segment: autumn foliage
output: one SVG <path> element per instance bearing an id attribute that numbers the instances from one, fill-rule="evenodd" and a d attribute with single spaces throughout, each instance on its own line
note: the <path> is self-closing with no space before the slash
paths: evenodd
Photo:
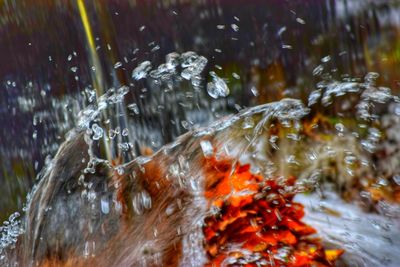
<path id="1" fill-rule="evenodd" d="M 319 239 L 311 236 L 316 233 L 315 229 L 301 221 L 304 215 L 304 209 L 301 204 L 293 202 L 294 194 L 292 187 L 295 178 L 290 178 L 278 183 L 276 179 L 267 180 L 260 176 L 251 173 L 249 165 L 232 164 L 229 160 L 218 160 L 211 158 L 206 160 L 206 188 L 205 195 L 210 204 L 210 215 L 206 218 L 203 230 L 205 238 L 205 248 L 209 257 L 208 266 L 285 266 L 293 267 L 306 266 L 333 266 L 337 258 L 342 254 L 344 250 L 325 250 Z"/>

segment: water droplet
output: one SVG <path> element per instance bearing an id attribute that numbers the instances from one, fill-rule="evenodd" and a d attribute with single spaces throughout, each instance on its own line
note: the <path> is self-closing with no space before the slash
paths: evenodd
<path id="1" fill-rule="evenodd" d="M 316 90 L 311 93 L 310 94 L 308 100 L 308 106 L 311 106 L 317 103 L 321 97 L 321 90 Z"/>
<path id="2" fill-rule="evenodd" d="M 90 242 L 86 241 L 84 247 L 83 255 L 86 259 L 89 255 L 89 243 Z"/>
<path id="3" fill-rule="evenodd" d="M 315 76 L 318 76 L 322 74 L 324 69 L 325 68 L 321 65 L 319 65 L 313 70 L 312 74 Z"/>
<path id="4" fill-rule="evenodd" d="M 258 95 L 259 97 L 259 93 L 258 90 L 254 85 L 251 89 L 251 91 L 253 94 L 253 95 L 257 97 Z"/>
<path id="5" fill-rule="evenodd" d="M 145 61 L 141 63 L 133 70 L 132 74 L 132 78 L 136 80 L 140 80 L 140 79 L 148 77 L 147 76 L 149 71 L 151 70 L 152 66 L 150 62 L 151 61 Z"/>
<path id="6" fill-rule="evenodd" d="M 301 164 L 296 160 L 296 159 L 294 155 L 290 155 L 286 158 L 286 162 L 290 164 L 299 165 Z"/>
<path id="7" fill-rule="evenodd" d="M 400 175 L 394 175 L 393 177 L 393 181 L 398 185 L 400 185 Z"/>
<path id="8" fill-rule="evenodd" d="M 231 24 L 231 28 L 236 32 L 240 31 L 239 30 L 239 26 L 235 24 Z"/>
<path id="9" fill-rule="evenodd" d="M 104 197 L 101 198 L 101 210 L 103 214 L 108 214 L 110 211 L 109 203 L 108 198 L 104 196 Z"/>
<path id="10" fill-rule="evenodd" d="M 210 141 L 206 140 L 204 140 L 200 142 L 200 145 L 203 152 L 203 154 L 206 158 L 212 156 L 214 152 L 213 149 L 213 147 Z"/>
<path id="11" fill-rule="evenodd" d="M 280 28 L 277 33 L 278 36 L 281 36 L 287 29 L 285 26 L 281 28 Z"/>
<path id="12" fill-rule="evenodd" d="M 121 136 L 128 136 L 129 134 L 129 130 L 126 128 L 123 129 L 121 134 L 123 135 Z"/>
<path id="13" fill-rule="evenodd" d="M 208 93 L 211 97 L 216 99 L 220 97 L 225 97 L 229 95 L 229 89 L 227 85 L 224 80 L 219 77 L 214 73 L 216 72 L 210 72 L 210 74 L 212 77 L 212 81 L 207 84 L 207 91 Z"/>
<path id="14" fill-rule="evenodd" d="M 379 77 L 379 74 L 375 72 L 369 72 L 364 78 L 365 82 L 369 84 L 370 85 L 375 85 L 376 81 Z"/>
<path id="15" fill-rule="evenodd" d="M 250 129 L 254 127 L 255 123 L 252 117 L 246 117 L 243 122 L 242 124 L 242 128 L 245 129 Z"/>
<path id="16" fill-rule="evenodd" d="M 160 49 L 160 47 L 161 46 L 158 45 L 154 46 L 151 50 L 151 52 L 154 52 Z"/>
<path id="17" fill-rule="evenodd" d="M 118 146 L 119 149 L 125 152 L 129 151 L 132 146 L 133 148 L 133 145 L 131 143 L 127 142 L 122 142 L 124 143 L 119 143 Z"/>
<path id="18" fill-rule="evenodd" d="M 125 168 L 122 166 L 118 166 L 114 169 L 116 170 L 118 175 L 123 175 L 125 172 Z"/>
<path id="19" fill-rule="evenodd" d="M 337 131 L 342 133 L 343 131 L 344 133 L 345 128 L 343 124 L 342 123 L 339 123 L 335 124 L 335 127 Z"/>
<path id="20" fill-rule="evenodd" d="M 182 120 L 181 123 L 182 127 L 187 130 L 189 130 L 190 126 L 190 123 L 188 121 Z"/>
<path id="21" fill-rule="evenodd" d="M 165 59 L 166 61 L 165 65 L 166 65 L 168 69 L 175 70 L 175 69 L 179 64 L 180 55 L 178 53 L 174 52 L 167 54 Z"/>
<path id="22" fill-rule="evenodd" d="M 187 68 L 193 65 L 194 61 L 198 59 L 198 55 L 194 52 L 193 51 L 189 51 L 184 53 L 181 55 L 181 65 L 183 68 Z"/>
<path id="23" fill-rule="evenodd" d="M 330 61 L 331 59 L 331 57 L 330 56 L 326 56 L 322 58 L 321 61 L 321 62 L 326 63 Z"/>
<path id="24" fill-rule="evenodd" d="M 110 129 L 109 132 L 109 137 L 110 139 L 114 139 L 116 135 L 117 135 L 115 130 L 114 129 Z"/>
<path id="25" fill-rule="evenodd" d="M 233 72 L 232 75 L 235 79 L 240 80 L 240 77 L 237 73 Z"/>
<path id="26" fill-rule="evenodd" d="M 296 17 L 296 20 L 298 23 L 303 25 L 306 24 L 304 20 L 303 19 L 298 17 L 297 19 Z"/>
<path id="27" fill-rule="evenodd" d="M 119 61 L 114 64 L 114 69 L 117 69 L 121 67 L 122 66 L 122 62 Z"/>
<path id="28" fill-rule="evenodd" d="M 135 213 L 139 215 L 143 214 L 144 211 L 150 209 L 152 205 L 152 201 L 151 197 L 147 191 L 143 190 L 142 191 L 134 195 L 132 202 Z"/>
<path id="29" fill-rule="evenodd" d="M 94 140 L 98 140 L 102 138 L 104 130 L 103 132 L 103 129 L 97 124 L 93 124 L 91 128 L 93 132 L 93 134 L 92 139 Z"/>

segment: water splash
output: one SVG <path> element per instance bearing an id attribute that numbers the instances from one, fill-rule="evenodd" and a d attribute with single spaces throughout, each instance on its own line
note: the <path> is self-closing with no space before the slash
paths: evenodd
<path id="1" fill-rule="evenodd" d="M 362 246 L 358 245 L 358 235 L 376 240 L 389 232 L 380 226 L 390 222 L 390 216 L 397 217 L 398 207 L 384 198 L 373 198 L 377 188 L 391 188 L 379 172 L 383 163 L 374 158 L 384 147 L 384 132 L 390 133 L 387 116 L 381 116 L 376 106 L 398 101 L 388 88 L 375 86 L 376 74 L 368 74 L 363 82 L 326 80 L 318 84 L 316 90 L 309 95 L 307 107 L 301 100 L 287 99 L 242 110 L 237 114 L 215 120 L 215 114 L 209 110 L 213 100 L 205 101 L 206 92 L 214 99 L 229 96 L 229 88 L 223 79 L 211 72 L 211 82 L 206 84 L 203 72 L 208 60 L 192 52 L 180 54 L 174 53 L 166 55 L 166 62 L 153 69 L 150 62 L 143 62 L 132 72 L 132 78 L 152 90 L 125 87 L 113 88 L 79 113 L 77 127 L 68 134 L 67 139 L 32 192 L 22 223 L 13 216 L 1 230 L 0 260 L 6 263 L 17 261 L 28 266 L 45 261 L 48 254 L 57 256 L 62 260 L 80 261 L 83 254 L 85 264 L 142 265 L 159 264 L 167 259 L 175 264 L 200 266 L 209 260 L 204 251 L 202 227 L 204 218 L 213 211 L 204 197 L 204 187 L 208 180 L 218 178 L 208 176 L 204 170 L 204 158 L 232 159 L 229 169 L 232 174 L 237 163 L 250 163 L 252 173 L 281 182 L 292 176 L 297 177 L 294 186 L 285 186 L 284 190 L 296 193 L 307 209 L 308 223 L 318 228 L 325 243 L 344 247 L 348 254 L 343 259 L 363 265 L 384 263 L 390 265 L 397 259 L 396 252 L 388 251 L 386 242 L 377 242 Z M 356 121 L 348 121 L 344 114 L 332 122 L 316 107 L 320 104 L 326 108 L 331 107 L 339 98 L 355 95 Z M 307 202 L 321 201 L 315 194 L 328 184 L 332 188 L 321 193 L 333 192 L 333 203 L 341 203 L 327 207 L 335 216 L 325 220 Z M 355 227 L 351 217 L 338 215 L 344 211 L 359 218 L 366 217 L 379 222 L 372 232 L 364 227 Z M 341 238 L 343 232 L 330 225 L 333 220 L 340 228 L 343 222 L 352 225 L 345 239 Z M 356 206 L 357 201 L 371 205 L 378 214 L 366 213 Z M 113 159 L 104 157 L 102 146 L 108 143 L 115 151 Z M 397 224 L 393 223 L 391 235 L 398 234 Z M 18 244 L 9 254 L 4 252 L 8 247 Z M 221 114 L 228 113 L 222 105 Z M 343 202 L 342 198 L 349 200 L 351 204 Z M 124 114 L 125 102 L 128 112 Z M 178 246 L 181 254 L 175 253 Z M 301 195 L 314 191 L 312 195 Z"/>

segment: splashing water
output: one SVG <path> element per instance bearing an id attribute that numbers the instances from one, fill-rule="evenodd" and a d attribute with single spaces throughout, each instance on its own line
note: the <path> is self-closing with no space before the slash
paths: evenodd
<path id="1" fill-rule="evenodd" d="M 211 72 L 210 74 L 212 77 L 212 82 L 209 82 L 207 85 L 207 91 L 210 96 L 216 99 L 220 97 L 224 97 L 228 96 L 229 92 L 229 89 L 225 82 L 219 77 L 214 73 L 216 72 Z"/>
<path id="2" fill-rule="evenodd" d="M 390 89 L 375 86 L 376 74 L 367 74 L 364 82 L 324 80 L 309 96 L 307 105 L 296 99 L 287 99 L 243 110 L 231 116 L 225 100 L 229 95 L 229 89 L 225 81 L 211 71 L 208 84 L 204 73 L 208 59 L 193 52 L 168 54 L 164 63 L 154 69 L 149 61 L 142 62 L 132 71 L 132 79 L 142 88 L 138 90 L 127 87 L 112 88 L 104 95 L 96 97 L 98 101 L 80 112 L 77 127 L 70 132 L 51 163 L 46 167 L 28 199 L 26 210 L 21 221 L 16 213 L 1 227 L 0 264 L 26 266 L 63 264 L 67 265 L 131 266 L 162 265 L 203 266 L 217 259 L 217 253 L 204 245 L 208 234 L 204 223 L 215 216 L 224 229 L 248 230 L 253 227 L 259 236 L 285 229 L 282 222 L 295 216 L 299 225 L 308 224 L 320 241 L 307 241 L 319 254 L 315 258 L 327 264 L 340 263 L 353 266 L 394 266 L 400 261 L 398 240 L 391 238 L 400 235 L 397 173 L 396 162 L 392 163 L 400 144 L 382 159 L 378 158 L 386 148 L 396 125 L 387 122 L 397 119 L 397 97 L 391 94 Z M 243 248 L 238 245 L 244 240 L 231 240 L 216 250 L 222 253 L 227 249 L 238 253 L 229 256 L 226 263 L 235 264 L 263 264 L 269 266 L 287 261 L 295 265 L 299 257 L 295 253 L 308 238 L 290 227 L 294 240 L 280 241 L 278 251 L 272 250 L 274 240 Z M 269 216 L 259 217 L 255 216 L 243 222 L 252 225 L 244 229 L 240 219 L 247 205 L 237 205 L 243 208 L 232 221 L 223 221 L 226 214 L 232 215 L 237 200 L 255 203 L 261 199 L 267 201 L 272 208 L 280 195 L 284 196 L 286 208 L 291 206 L 304 207 L 305 216 L 286 215 L 285 208 L 273 210 L 276 221 L 265 230 Z M 235 180 L 238 166 L 246 165 L 249 169 L 244 173 L 257 177 L 257 188 L 245 179 L 239 183 Z M 344 104 L 338 108 L 341 115 L 332 119 L 324 113 L 337 102 Z M 338 249 L 344 251 L 343 257 L 329 255 Z M 222 165 L 207 165 L 213 160 L 227 163 Z M 268 182 L 279 189 L 269 193 Z M 272 263 L 265 255 L 275 258 Z M 289 195 L 295 195 L 294 203 Z"/>

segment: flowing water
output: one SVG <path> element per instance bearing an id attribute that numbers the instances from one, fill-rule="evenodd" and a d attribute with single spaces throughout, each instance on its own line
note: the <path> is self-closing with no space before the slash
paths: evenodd
<path id="1" fill-rule="evenodd" d="M 32 139 L 36 139 L 48 133 L 39 153 L 42 161 L 44 155 L 49 154 L 20 213 L 13 213 L 0 229 L 0 264 L 6 266 L 92 266 L 156 266 L 160 265 L 203 266 L 219 260 L 221 265 L 273 266 L 277 264 L 294 264 L 301 252 L 325 251 L 325 256 L 315 255 L 314 262 L 344 266 L 396 266 L 400 260 L 400 185 L 398 163 L 399 140 L 398 129 L 400 104 L 395 81 L 397 59 L 386 43 L 379 44 L 378 40 L 394 40 L 398 29 L 398 2 L 364 4 L 357 1 L 332 1 L 316 8 L 310 0 L 308 4 L 329 17 L 319 26 L 332 32 L 325 35 L 314 29 L 301 32 L 313 36 L 311 43 L 325 51 L 311 50 L 313 54 L 295 40 L 297 29 L 313 19 L 299 3 L 288 5 L 283 23 L 269 26 L 266 19 L 262 31 L 265 36 L 258 40 L 260 33 L 236 34 L 248 28 L 248 12 L 255 21 L 261 15 L 250 7 L 231 17 L 229 6 L 205 9 L 194 22 L 205 27 L 211 23 L 214 31 L 230 30 L 229 40 L 250 43 L 251 48 L 243 50 L 231 65 L 218 56 L 225 48 L 227 56 L 235 46 L 219 44 L 210 37 L 199 37 L 198 44 L 209 42 L 215 54 L 206 53 L 207 57 L 191 51 L 172 52 L 162 40 L 146 43 L 146 54 L 133 49 L 126 59 L 114 60 L 115 55 L 90 45 L 95 40 L 87 21 L 87 8 L 82 1 L 77 1 L 76 11 L 80 14 L 87 43 L 88 62 L 93 71 L 79 75 L 80 66 L 69 67 L 78 89 L 90 79 L 91 84 L 57 98 L 45 99 L 52 91 L 50 85 L 30 81 L 23 85 L 7 82 L 7 95 L 17 94 L 16 87 L 23 87 L 24 95 L 15 97 L 14 113 L 34 110 Z M 260 215 L 264 219 L 245 213 L 257 236 L 285 229 L 286 213 L 292 206 L 304 208 L 304 216 L 289 217 L 314 228 L 318 242 L 294 229 L 296 243 L 286 241 L 264 248 L 247 246 L 246 240 L 233 240 L 229 229 L 243 230 L 236 217 L 210 237 L 209 231 L 236 208 L 235 199 L 257 203 L 261 198 L 267 200 L 274 215 Z M 177 10 L 167 4 L 154 10 L 171 10 L 170 16 L 188 16 L 183 12 L 198 12 L 203 6 Z M 279 47 L 266 51 L 263 38 L 270 38 L 272 33 Z M 273 49 L 283 49 L 274 60 L 262 58 L 264 53 L 271 57 Z M 108 24 L 102 5 L 96 6 L 102 22 Z M 304 59 L 293 65 L 294 56 L 285 53 L 292 50 Z M 108 43 L 106 51 L 116 49 L 109 34 L 105 34 Z M 271 1 L 267 14 L 271 16 L 279 4 Z M 39 159 L 27 172 L 33 174 L 40 169 Z M 68 63 L 78 57 L 75 51 L 65 57 Z M 131 65 L 129 79 L 119 72 Z M 141 25 L 137 30 L 144 33 L 153 25 Z M 354 45 L 345 38 L 368 40 Z M 374 33 L 370 39 L 362 35 L 365 28 Z M 40 88 L 40 97 L 25 97 Z M 216 21 L 224 17 L 220 13 L 229 16 L 230 23 Z M 38 159 L 29 151 L 23 151 L 30 160 Z M 338 256 L 328 260 L 330 251 L 339 251 Z M 243 181 L 237 181 L 243 171 L 248 177 Z M 267 222 L 273 216 L 277 222 L 267 227 Z M 336 38 L 339 44 L 323 46 Z M 104 67 L 103 52 L 107 61 L 115 60 Z M 286 202 L 282 210 L 279 203 L 283 198 Z M 303 250 L 302 246 L 311 246 L 313 250 Z"/>

